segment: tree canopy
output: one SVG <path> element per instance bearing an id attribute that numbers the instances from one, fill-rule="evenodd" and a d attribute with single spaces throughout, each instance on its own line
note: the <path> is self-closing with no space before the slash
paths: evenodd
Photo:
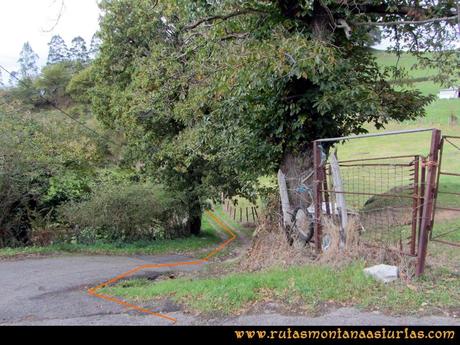
<path id="1" fill-rule="evenodd" d="M 54 35 L 51 39 L 49 43 L 48 42 L 49 50 L 47 64 L 51 64 L 60 63 L 68 60 L 69 56 L 68 57 L 69 54 L 67 46 L 65 42 L 61 36 L 59 35 Z"/>
<path id="2" fill-rule="evenodd" d="M 311 141 L 324 136 L 339 136 L 365 132 L 369 123 L 380 129 L 390 121 L 402 121 L 423 116 L 425 107 L 432 99 L 407 86 L 395 86 L 391 81 L 404 75 L 404 70 L 398 67 L 380 68 L 370 46 L 375 37 L 376 27 L 380 27 L 383 37 L 392 37 L 396 54 L 406 50 L 418 57 L 419 64 L 437 69 L 439 79 L 448 84 L 458 73 L 458 53 L 450 45 L 455 39 L 456 3 L 449 0 L 432 1 L 398 0 L 387 1 L 277 0 L 151 1 L 103 0 L 100 5 L 104 13 L 101 23 L 101 51 L 94 64 L 95 82 L 93 105 L 96 114 L 107 125 L 124 131 L 130 143 L 129 158 L 145 163 L 147 172 L 160 179 L 172 188 L 185 191 L 191 214 L 200 214 L 206 200 L 217 197 L 222 192 L 227 196 L 242 195 L 251 196 L 258 178 L 279 168 L 291 169 L 285 164 L 289 159 L 309 156 Z M 301 159 L 295 168 L 306 169 L 309 165 Z"/>
<path id="3" fill-rule="evenodd" d="M 37 65 L 39 57 L 33 50 L 29 42 L 25 42 L 19 56 L 18 62 L 20 66 L 20 75 L 23 80 L 30 79 L 34 77 L 38 74 L 38 65 Z"/>
<path id="4" fill-rule="evenodd" d="M 97 33 L 93 35 L 91 39 L 90 46 L 88 53 L 90 59 L 92 60 L 97 56 L 101 42 L 100 38 L 98 37 Z"/>
<path id="5" fill-rule="evenodd" d="M 73 38 L 71 43 L 71 47 L 69 51 L 69 56 L 71 61 L 74 61 L 82 63 L 87 63 L 89 60 L 88 50 L 87 49 L 85 40 L 80 36 L 76 36 L 78 37 Z"/>

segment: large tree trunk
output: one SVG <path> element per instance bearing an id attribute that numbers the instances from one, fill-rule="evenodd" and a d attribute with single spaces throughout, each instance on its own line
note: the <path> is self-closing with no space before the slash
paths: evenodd
<path id="1" fill-rule="evenodd" d="M 285 153 L 280 169 L 285 176 L 290 207 L 293 210 L 300 207 L 307 208 L 311 205 L 312 199 L 311 200 L 313 184 L 313 159 L 311 150 L 301 154 Z"/>
<path id="2" fill-rule="evenodd" d="M 313 34 L 315 38 L 321 41 L 324 41 L 328 39 L 328 36 L 332 31 L 333 18 L 331 18 L 332 15 L 327 8 L 322 2 L 321 0 L 315 0 L 313 4 L 313 12 L 311 25 Z"/>
<path id="3" fill-rule="evenodd" d="M 327 40 L 329 35 L 333 29 L 334 19 L 332 18 L 332 14 L 324 3 L 320 0 L 314 0 L 313 5 L 313 13 L 306 17 L 302 18 L 301 14 L 302 8 L 300 4 L 300 0 L 278 0 L 278 4 L 283 15 L 289 18 L 294 18 L 302 20 L 310 26 L 312 32 L 316 39 L 323 40 Z"/>
<path id="4" fill-rule="evenodd" d="M 287 149 L 284 154 L 280 168 L 282 174 L 279 174 L 280 179 L 280 195 L 283 200 L 283 223 L 288 231 L 292 231 L 302 226 L 303 230 L 306 234 L 310 230 L 311 216 L 311 212 L 308 212 L 308 208 L 313 205 L 313 182 L 314 178 L 313 169 L 313 157 L 312 146 L 307 141 L 303 145 L 299 145 L 299 149 L 300 153 Z M 300 16 L 302 11 L 302 7 L 299 0 L 277 0 L 283 15 L 289 18 L 294 18 L 302 20 L 310 29 L 314 39 L 322 41 L 327 41 L 331 39 L 331 33 L 333 28 L 334 20 L 331 13 L 325 4 L 320 0 L 314 0 L 313 5 L 313 12 L 305 17 Z M 305 132 L 311 135 L 310 141 L 317 139 L 319 130 L 316 126 L 316 117 L 321 116 L 317 111 L 312 100 L 307 104 L 304 99 L 302 111 L 310 116 L 310 123 L 304 127 Z M 305 93 L 310 89 L 317 92 L 318 86 L 313 84 L 311 80 L 305 79 L 297 79 L 288 84 L 286 90 L 289 96 Z M 286 121 L 290 121 L 291 114 L 286 114 Z M 283 174 L 286 182 L 286 188 L 284 188 Z M 299 209 L 303 210 L 301 215 L 298 214 Z M 285 219 L 290 216 L 293 218 Z"/>
<path id="5" fill-rule="evenodd" d="M 310 149 L 302 154 L 295 154 L 289 153 L 285 154 L 278 174 L 278 178 L 281 201 L 282 213 L 283 220 L 282 223 L 286 232 L 288 244 L 292 245 L 295 243 L 304 243 L 310 241 L 313 235 L 313 220 L 309 209 L 313 204 L 313 161 Z"/>
<path id="6" fill-rule="evenodd" d="M 198 191 L 202 183 L 203 174 L 202 173 L 204 164 L 203 160 L 198 158 L 193 161 L 190 165 L 188 169 L 186 178 L 188 182 L 189 186 L 187 194 L 188 214 L 188 229 L 191 234 L 195 235 L 199 235 L 201 230 L 201 220 L 203 211 L 201 202 Z"/>
<path id="7" fill-rule="evenodd" d="M 192 203 L 189 208 L 189 213 L 188 226 L 189 232 L 193 235 L 199 235 L 201 230 L 202 216 L 202 211 L 200 203 L 198 199 L 197 201 Z"/>

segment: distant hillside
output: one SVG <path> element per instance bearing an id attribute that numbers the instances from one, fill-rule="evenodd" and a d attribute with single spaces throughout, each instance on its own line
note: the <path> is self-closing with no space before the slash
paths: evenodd
<path id="1" fill-rule="evenodd" d="M 452 115 L 456 116 L 460 119 L 460 99 L 437 99 L 427 107 L 427 117 L 419 122 L 423 123 L 447 125 L 449 122 L 449 117 Z M 418 79 L 422 79 L 434 74 L 434 70 L 424 69 L 410 69 L 416 62 L 416 58 L 409 54 L 403 54 L 398 61 L 397 57 L 393 54 L 382 51 L 375 50 L 379 63 L 383 66 L 393 66 L 397 63 L 408 70 L 410 78 Z M 442 86 L 429 80 L 416 82 L 411 86 L 418 89 L 425 94 L 433 94 L 437 96 Z"/>

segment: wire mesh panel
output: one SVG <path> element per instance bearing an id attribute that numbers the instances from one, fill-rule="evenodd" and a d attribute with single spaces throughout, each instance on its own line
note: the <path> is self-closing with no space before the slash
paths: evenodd
<path id="1" fill-rule="evenodd" d="M 313 185 L 313 206 L 314 242 L 318 253 L 324 252 L 328 228 L 339 229 L 339 248 L 347 245 L 348 232 L 354 235 L 359 232 L 360 242 L 397 251 L 402 254 L 417 256 L 415 273 L 418 277 L 424 273 L 427 251 L 427 244 L 430 226 L 433 222 L 434 198 L 437 185 L 436 180 L 440 159 L 441 130 L 434 128 L 429 129 L 416 129 L 342 137 L 317 139 L 313 143 L 314 176 Z M 418 153 L 412 155 L 384 156 L 373 158 L 339 161 L 333 151 L 340 144 L 357 139 L 370 138 L 382 138 L 387 139 L 381 147 L 381 152 L 400 152 L 404 151 L 397 140 L 387 140 L 391 136 L 423 134 L 431 132 L 431 142 L 429 146 L 417 141 L 410 151 Z M 355 148 L 368 146 L 369 151 L 380 152 L 380 146 L 377 150 L 368 143 L 362 141 Z M 354 151 L 361 156 L 370 153 Z"/>
<path id="2" fill-rule="evenodd" d="M 457 246 L 460 246 L 460 137 L 452 136 L 443 136 L 441 144 L 441 157 L 438 177 L 436 203 L 435 211 L 430 235 L 430 239 L 440 242 Z M 436 218 L 436 224 L 433 222 Z"/>
<path id="3" fill-rule="evenodd" d="M 333 183 L 338 180 L 333 175 L 330 162 L 325 163 L 326 180 L 325 187 L 321 190 L 324 200 L 328 200 L 326 207 L 326 212 L 335 223 L 340 222 L 340 213 L 337 209 L 342 206 L 337 201 L 338 193 L 343 195 L 341 202 L 345 204 L 348 222 L 355 230 L 360 232 L 362 240 L 375 245 L 394 248 L 415 256 L 416 233 L 419 216 L 418 212 L 421 196 L 419 176 L 420 176 L 420 156 L 399 156 L 343 161 L 338 161 L 340 176 L 340 188 Z"/>

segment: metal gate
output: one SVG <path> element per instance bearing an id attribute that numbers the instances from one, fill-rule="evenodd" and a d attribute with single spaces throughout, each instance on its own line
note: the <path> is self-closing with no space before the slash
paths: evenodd
<path id="1" fill-rule="evenodd" d="M 435 206 L 430 228 L 430 240 L 442 243 L 460 247 L 460 136 L 448 136 L 446 135 L 442 137 L 439 149 L 439 166 L 437 178 L 435 198 Z M 442 223 L 435 227 L 433 222 L 442 217 L 444 218 Z"/>
<path id="2" fill-rule="evenodd" d="M 413 256 L 417 258 L 416 276 L 423 274 L 427 252 L 427 244 L 434 221 L 435 205 L 435 197 L 440 191 L 437 187 L 441 174 L 460 177 L 459 173 L 438 172 L 442 142 L 449 139 L 445 137 L 441 141 L 441 131 L 437 129 L 417 129 L 346 137 L 321 139 L 314 141 L 314 228 L 314 241 L 318 252 L 322 252 L 323 242 L 323 222 L 328 217 L 338 215 L 343 225 L 343 217 L 350 213 L 374 232 L 374 243 L 381 244 L 382 238 L 393 240 L 394 248 L 402 254 Z M 328 177 L 330 171 L 325 146 L 331 147 L 335 144 L 354 139 L 394 135 L 403 135 L 431 131 L 431 144 L 427 156 L 414 155 L 408 156 L 379 157 L 371 159 L 361 159 L 350 161 L 343 161 L 335 163 L 344 176 L 340 177 L 341 187 L 331 186 L 331 181 Z M 348 195 L 349 206 L 341 212 L 338 200 L 339 195 Z M 460 146 L 453 146 L 460 150 Z M 386 200 L 392 200 L 389 204 Z"/>

